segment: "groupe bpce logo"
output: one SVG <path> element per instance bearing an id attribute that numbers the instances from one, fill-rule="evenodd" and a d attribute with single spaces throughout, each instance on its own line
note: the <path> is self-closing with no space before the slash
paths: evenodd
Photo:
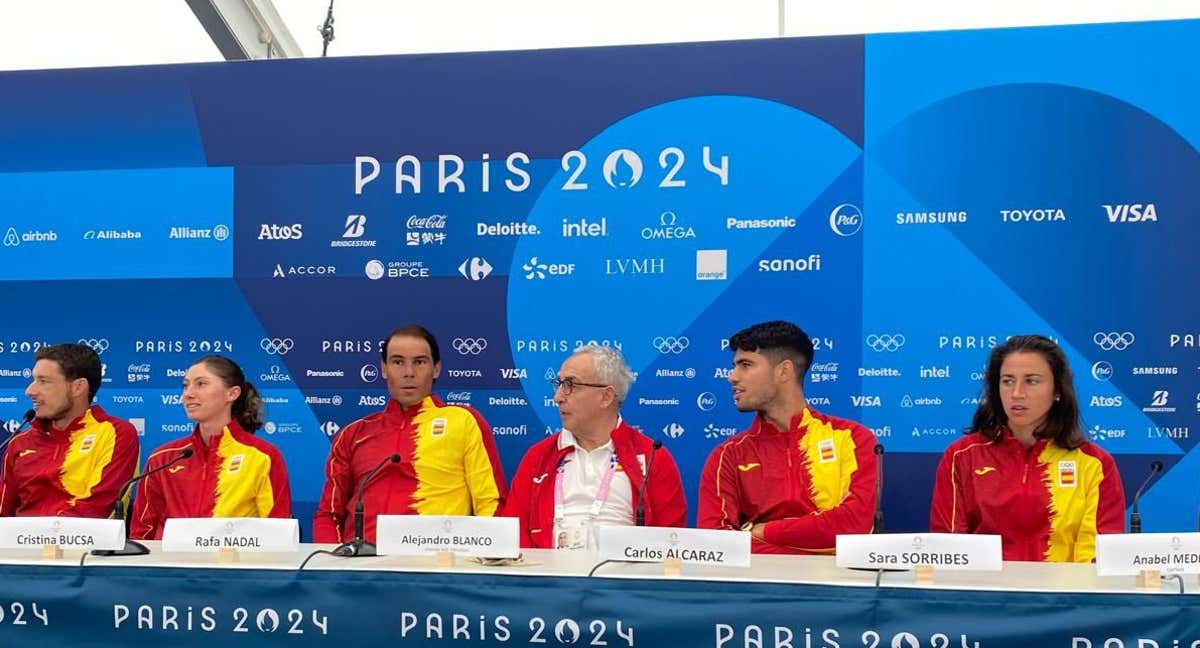
<path id="1" fill-rule="evenodd" d="M 903 334 L 870 334 L 865 337 L 865 342 L 868 347 L 877 352 L 893 352 L 897 351 L 905 345 L 906 339 Z"/>
<path id="2" fill-rule="evenodd" d="M 690 346 L 690 342 L 689 338 L 685 336 L 675 337 L 660 337 L 653 338 L 652 345 L 660 354 L 680 354 Z"/>
<path id="3" fill-rule="evenodd" d="M 1122 332 L 1105 332 L 1101 331 L 1095 333 L 1093 337 L 1093 342 L 1101 349 L 1107 351 L 1123 351 L 1130 347 L 1135 341 L 1135 337 L 1133 333 L 1128 331 Z"/>
<path id="4" fill-rule="evenodd" d="M 294 341 L 290 338 L 264 338 L 260 340 L 260 348 L 269 355 L 285 355 L 294 348 Z"/>
<path id="5" fill-rule="evenodd" d="M 461 355 L 478 355 L 484 351 L 488 345 L 487 338 L 455 338 L 452 343 L 453 349 Z"/>
<path id="6" fill-rule="evenodd" d="M 104 353 L 109 347 L 109 341 L 105 338 L 83 338 L 78 340 L 78 343 L 85 345 L 93 349 L 98 354 Z"/>

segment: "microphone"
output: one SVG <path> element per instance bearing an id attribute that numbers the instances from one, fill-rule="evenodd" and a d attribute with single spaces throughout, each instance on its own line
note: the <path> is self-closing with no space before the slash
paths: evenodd
<path id="1" fill-rule="evenodd" d="M 388 465 L 401 462 L 401 456 L 395 453 L 381 460 L 360 482 L 357 490 L 354 511 L 354 529 L 355 537 L 350 541 L 338 546 L 333 550 L 333 554 L 348 557 L 377 556 L 375 545 L 364 540 L 364 506 L 363 499 L 366 487 L 376 476 L 383 469 Z"/>
<path id="2" fill-rule="evenodd" d="M 873 521 L 873 528 L 872 533 L 878 534 L 883 532 L 884 518 L 883 506 L 882 505 L 884 473 L 883 466 L 885 449 L 883 445 L 878 443 L 873 450 L 877 458 L 876 475 L 876 504 Z"/>
<path id="3" fill-rule="evenodd" d="M 33 409 L 29 409 L 24 414 L 21 422 L 16 430 L 12 431 L 8 437 L 2 442 L 0 442 L 0 450 L 2 450 L 19 434 L 25 430 L 36 416 L 36 411 Z"/>
<path id="4" fill-rule="evenodd" d="M 1151 470 L 1146 479 L 1135 493 L 1132 500 L 1132 511 L 1130 517 L 1130 533 L 1142 533 L 1141 515 L 1138 509 L 1139 500 L 1144 491 L 1156 475 L 1163 470 L 1163 465 L 1161 461 L 1153 460 L 1150 466 Z"/>
<path id="5" fill-rule="evenodd" d="M 126 539 L 125 548 L 118 550 L 105 550 L 97 549 L 91 551 L 92 555 L 103 556 L 142 555 L 150 553 L 149 549 L 144 545 L 129 538 L 130 520 L 124 504 L 124 497 L 132 485 L 156 473 L 166 469 L 194 455 L 193 447 L 183 447 L 174 458 L 160 466 L 136 476 L 127 481 L 120 490 L 114 506 L 113 517 L 123 519 L 125 527 Z"/>
<path id="6" fill-rule="evenodd" d="M 635 522 L 635 526 L 645 526 L 645 510 L 644 506 L 645 494 L 648 488 L 655 453 L 661 448 L 663 444 L 661 440 L 655 439 L 652 444 L 651 452 L 647 460 L 645 473 L 643 477 L 642 486 L 639 491 L 636 509 Z"/>

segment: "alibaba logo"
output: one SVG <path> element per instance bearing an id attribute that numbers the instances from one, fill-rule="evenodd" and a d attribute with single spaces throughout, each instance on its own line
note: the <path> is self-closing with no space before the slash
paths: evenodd
<path id="1" fill-rule="evenodd" d="M 974 474 L 978 476 L 982 476 L 987 474 L 996 470 L 996 468 L 992 466 L 987 466 L 973 470 Z"/>
<path id="2" fill-rule="evenodd" d="M 760 467 L 760 463 L 754 462 L 756 463 L 740 464 L 738 466 L 739 471 L 743 472 L 747 472 L 753 469 Z"/>

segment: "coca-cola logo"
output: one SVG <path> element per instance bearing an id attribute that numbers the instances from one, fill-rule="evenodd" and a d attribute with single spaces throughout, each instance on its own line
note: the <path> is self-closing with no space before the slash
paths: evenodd
<path id="1" fill-rule="evenodd" d="M 429 216 L 421 217 L 412 214 L 407 221 L 407 228 L 412 229 L 445 229 L 447 218 L 445 214 L 434 214 Z"/>

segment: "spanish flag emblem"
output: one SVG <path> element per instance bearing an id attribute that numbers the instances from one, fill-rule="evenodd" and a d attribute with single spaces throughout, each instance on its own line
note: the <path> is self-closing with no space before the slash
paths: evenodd
<path id="1" fill-rule="evenodd" d="M 1060 487 L 1076 487 L 1076 461 L 1060 461 L 1058 464 L 1058 481 Z"/>
<path id="2" fill-rule="evenodd" d="M 821 462 L 833 462 L 836 458 L 835 445 L 833 439 L 823 439 L 818 442 L 818 450 Z"/>

